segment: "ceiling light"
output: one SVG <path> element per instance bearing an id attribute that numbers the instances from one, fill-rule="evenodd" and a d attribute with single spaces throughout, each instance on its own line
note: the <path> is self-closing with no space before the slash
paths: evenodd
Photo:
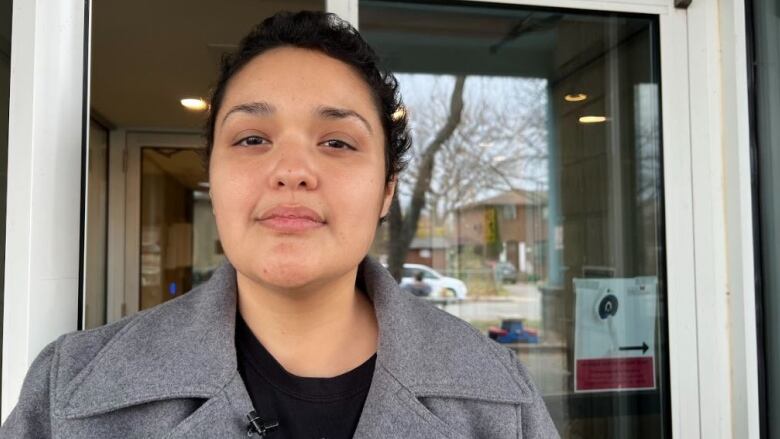
<path id="1" fill-rule="evenodd" d="M 181 105 L 189 110 L 196 111 L 203 111 L 207 109 L 208 105 L 206 101 L 200 98 L 185 98 L 180 100 Z"/>
<path id="2" fill-rule="evenodd" d="M 586 116 L 582 116 L 579 118 L 579 122 L 583 124 L 602 123 L 606 121 L 607 121 L 607 117 L 603 116 L 588 115 Z"/>
<path id="3" fill-rule="evenodd" d="M 207 181 L 201 181 L 203 182 L 198 182 L 198 186 L 201 187 L 206 188 L 210 188 L 210 183 Z"/>
<path id="4" fill-rule="evenodd" d="M 568 102 L 580 102 L 585 100 L 589 97 L 586 94 L 582 93 L 574 93 L 570 94 L 566 94 L 563 99 Z"/>

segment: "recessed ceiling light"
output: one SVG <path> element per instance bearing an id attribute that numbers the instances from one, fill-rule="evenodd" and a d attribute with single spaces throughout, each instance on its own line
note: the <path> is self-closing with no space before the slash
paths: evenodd
<path id="1" fill-rule="evenodd" d="M 208 105 L 206 101 L 200 98 L 185 98 L 180 100 L 181 105 L 189 110 L 196 111 L 203 111 L 207 109 Z"/>
<path id="2" fill-rule="evenodd" d="M 203 182 L 198 182 L 198 186 L 201 187 L 206 188 L 210 188 L 210 183 L 207 181 L 201 181 Z"/>
<path id="3" fill-rule="evenodd" d="M 580 102 L 585 100 L 589 97 L 586 94 L 582 93 L 574 93 L 570 94 L 566 94 L 563 99 L 568 102 Z"/>
<path id="4" fill-rule="evenodd" d="M 607 117 L 603 116 L 588 115 L 586 116 L 582 116 L 579 118 L 579 122 L 584 124 L 601 123 L 607 121 Z"/>

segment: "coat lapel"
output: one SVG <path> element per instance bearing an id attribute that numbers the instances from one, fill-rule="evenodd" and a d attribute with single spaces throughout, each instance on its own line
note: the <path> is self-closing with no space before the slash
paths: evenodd
<path id="1" fill-rule="evenodd" d="M 165 438 L 170 439 L 214 438 L 219 437 L 246 437 L 248 421 L 246 416 L 252 409 L 252 404 L 240 376 L 237 372 L 226 387 L 218 394 L 208 400 L 196 411 L 173 429 Z"/>
<path id="2" fill-rule="evenodd" d="M 464 438 L 462 434 L 436 416 L 422 403 L 421 398 L 430 397 L 466 399 L 511 404 L 531 403 L 533 393 L 526 382 L 518 378 L 512 369 L 516 367 L 508 352 L 495 343 L 488 341 L 468 324 L 401 290 L 385 268 L 367 257 L 360 266 L 357 285 L 372 298 L 379 325 L 379 343 L 376 367 L 369 393 L 355 434 L 356 438 L 383 438 L 388 437 L 421 438 Z"/>
<path id="3" fill-rule="evenodd" d="M 228 263 L 217 269 L 208 282 L 182 297 L 135 316 L 109 341 L 89 364 L 66 385 L 54 408 L 55 416 L 65 419 L 84 418 L 155 401 L 182 399 L 205 400 L 203 404 L 171 433 L 172 438 L 185 431 L 198 431 L 197 436 L 203 431 L 237 431 L 246 426 L 245 416 L 252 408 L 251 402 L 238 372 L 234 342 L 236 301 L 235 271 Z"/>
<path id="4" fill-rule="evenodd" d="M 489 341 L 465 321 L 450 315 L 401 290 L 397 283 L 381 265 L 368 258 L 361 264 L 360 285 L 372 299 L 379 324 L 380 336 L 377 359 L 401 384 L 418 396 L 442 396 L 514 404 L 532 402 L 533 394 L 527 383 L 517 377 L 516 366 L 510 359 L 508 351 L 496 343 Z"/>
<path id="5" fill-rule="evenodd" d="M 403 387 L 389 371 L 377 364 L 372 383 L 354 437 L 362 439 L 384 438 L 433 439 L 447 438 L 458 439 L 464 438 L 449 426 L 429 412 L 409 390 Z"/>

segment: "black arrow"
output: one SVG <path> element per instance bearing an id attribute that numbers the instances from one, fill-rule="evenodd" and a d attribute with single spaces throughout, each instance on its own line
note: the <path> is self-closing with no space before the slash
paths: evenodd
<path id="1" fill-rule="evenodd" d="M 641 350 L 643 354 L 646 353 L 646 352 L 649 348 L 645 342 L 643 342 L 641 346 L 630 346 L 620 347 L 619 350 L 622 351 Z"/>

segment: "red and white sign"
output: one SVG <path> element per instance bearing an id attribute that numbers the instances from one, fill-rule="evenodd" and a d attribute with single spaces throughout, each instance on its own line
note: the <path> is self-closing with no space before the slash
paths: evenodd
<path id="1" fill-rule="evenodd" d="M 655 389 L 655 370 L 653 357 L 630 357 L 626 358 L 586 359 L 576 360 L 576 387 L 578 391 L 600 391 L 648 389 Z"/>
<path id="2" fill-rule="evenodd" d="M 575 392 L 599 392 L 656 389 L 655 355 L 655 332 L 657 316 L 657 279 L 650 277 L 625 279 L 575 279 L 576 305 L 575 338 Z"/>

